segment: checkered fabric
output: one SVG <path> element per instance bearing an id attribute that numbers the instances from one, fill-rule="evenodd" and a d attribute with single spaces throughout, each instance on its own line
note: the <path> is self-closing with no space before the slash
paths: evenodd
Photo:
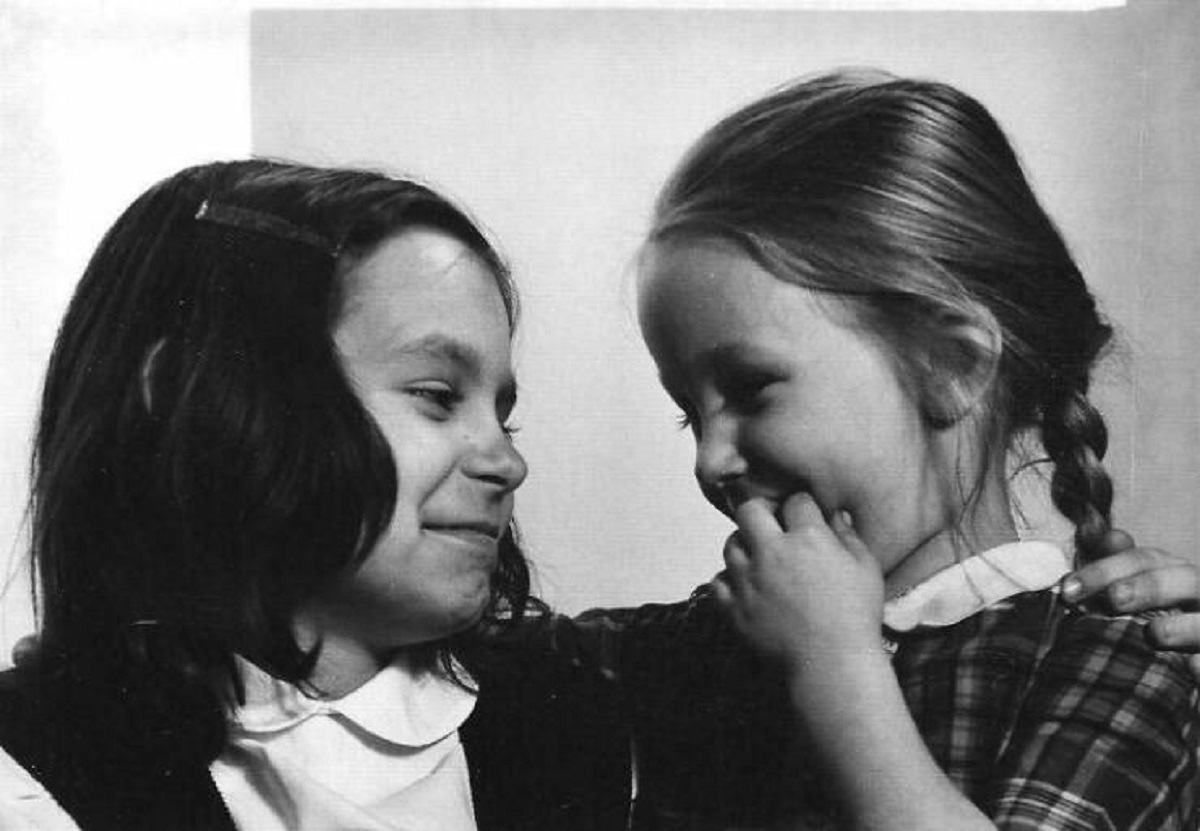
<path id="1" fill-rule="evenodd" d="M 1070 609 L 1050 590 L 1017 595 L 952 626 L 892 635 L 899 644 L 893 662 L 909 708 L 931 752 L 953 782 L 1003 829 L 1088 829 L 1197 829 L 1197 804 L 1198 717 L 1196 688 L 1181 656 L 1156 653 L 1146 641 L 1144 619 L 1106 617 Z M 549 635 L 553 648 L 620 681 L 633 727 L 638 774 L 635 828 L 669 829 L 773 828 L 781 817 L 805 817 L 802 828 L 837 827 L 836 812 L 828 801 L 829 792 L 786 723 L 792 717 L 778 678 L 751 655 L 702 589 L 686 603 L 589 612 L 575 619 L 556 618 Z"/>
<path id="2" fill-rule="evenodd" d="M 1193 829 L 1197 827 L 1197 693 L 1182 656 L 1156 653 L 1145 638 L 1145 621 L 1134 617 L 1111 618 L 1071 609 L 1049 590 L 1015 596 L 951 627 L 901 634 L 894 664 L 909 707 L 930 750 L 951 779 L 1003 829 Z"/>

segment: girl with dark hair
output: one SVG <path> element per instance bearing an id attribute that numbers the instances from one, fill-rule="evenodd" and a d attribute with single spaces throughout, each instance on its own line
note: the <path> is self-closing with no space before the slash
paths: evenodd
<path id="1" fill-rule="evenodd" d="M 512 629 L 532 608 L 527 567 L 511 525 L 513 494 L 526 472 L 506 425 L 517 395 L 509 353 L 517 300 L 506 266 L 465 213 L 423 185 L 366 172 L 248 161 L 190 168 L 154 186 L 129 207 L 101 242 L 70 304 L 49 366 L 35 451 L 32 520 L 42 628 L 36 661 L 0 679 L 0 745 L 42 784 L 82 829 L 504 828 L 621 827 L 627 806 L 628 742 L 589 673 L 483 645 L 483 635 Z M 572 716 L 582 709 L 600 717 L 582 723 Z M 597 805 L 592 795 L 617 793 L 609 804 Z"/>
<path id="2" fill-rule="evenodd" d="M 1049 483 L 1054 506 L 1075 525 L 1075 554 L 1084 560 L 1100 553 L 1109 530 L 1112 487 L 1104 468 L 1106 425 L 1087 395 L 1092 372 L 1113 334 L 1054 225 L 1040 207 L 1002 130 L 976 100 L 948 86 L 869 72 L 837 72 L 790 85 L 727 117 L 699 139 L 660 194 L 639 282 L 639 318 L 662 380 L 696 439 L 696 478 L 709 501 L 739 525 L 725 547 L 726 570 L 686 608 L 658 610 L 660 628 L 677 634 L 657 645 L 632 637 L 617 658 L 628 684 L 658 685 L 658 702 L 642 706 L 642 724 L 669 712 L 674 736 L 708 723 L 725 737 L 686 738 L 668 754 L 666 738 L 650 743 L 641 759 L 640 813 L 650 828 L 663 817 L 721 816 L 738 828 L 790 816 L 803 828 L 839 820 L 855 828 L 1189 829 L 1197 827 L 1197 692 L 1183 656 L 1156 652 L 1144 617 L 1109 617 L 1068 602 L 1058 590 L 1069 561 L 1053 544 L 1018 539 L 1006 465 L 1023 447 L 1039 446 L 1052 468 Z M 727 665 L 699 680 L 682 669 L 692 637 L 697 651 L 725 650 Z M 764 656 L 762 666 L 745 658 L 711 619 L 714 607 L 728 611 L 734 628 Z M 689 782 L 667 770 L 670 756 L 726 760 Z M 686 704 L 688 684 L 725 689 L 725 705 L 700 712 Z M 678 695 L 656 682 L 674 669 L 683 672 Z M 780 729 L 780 717 L 793 711 L 802 743 Z M 644 611 L 624 622 L 632 633 L 649 617 Z"/>

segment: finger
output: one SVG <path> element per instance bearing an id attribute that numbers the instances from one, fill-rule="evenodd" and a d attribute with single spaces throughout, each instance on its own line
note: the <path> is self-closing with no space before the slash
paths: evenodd
<path id="1" fill-rule="evenodd" d="M 1141 572 L 1116 583 L 1108 589 L 1107 595 L 1112 608 L 1125 613 L 1175 607 L 1194 612 L 1200 607 L 1200 574 L 1191 563 L 1180 562 L 1166 567 Z"/>
<path id="2" fill-rule="evenodd" d="M 788 497 L 781 506 L 782 528 L 785 531 L 795 530 L 808 525 L 818 525 L 824 527 L 826 523 L 820 509 L 815 500 L 811 495 L 805 492 L 797 492 Z"/>
<path id="3" fill-rule="evenodd" d="M 1200 613 L 1164 615 L 1153 618 L 1149 623 L 1148 630 L 1151 640 L 1156 646 L 1178 652 L 1200 653 Z"/>
<path id="4" fill-rule="evenodd" d="M 1130 534 L 1119 528 L 1110 528 L 1103 536 L 1097 545 L 1096 552 L 1102 557 L 1110 556 L 1135 547 L 1134 539 Z"/>
<path id="5" fill-rule="evenodd" d="M 835 511 L 829 525 L 843 546 L 858 559 L 871 556 L 871 552 L 854 527 L 854 522 L 848 511 Z"/>
<path id="6" fill-rule="evenodd" d="M 1078 602 L 1100 593 L 1116 582 L 1146 571 L 1150 571 L 1181 562 L 1178 558 L 1154 548 L 1132 548 L 1093 562 L 1077 570 L 1067 577 L 1063 585 L 1063 597 L 1070 602 Z"/>
<path id="7" fill-rule="evenodd" d="M 752 497 L 735 506 L 733 518 L 751 548 L 782 533 L 782 529 L 774 514 L 770 503 L 762 497 Z"/>
<path id="8" fill-rule="evenodd" d="M 721 607 L 728 608 L 733 604 L 734 598 L 732 588 L 729 583 L 727 575 L 725 571 L 720 571 L 709 583 L 712 593 L 713 598 Z"/>
<path id="9" fill-rule="evenodd" d="M 1193 655 L 1188 658 L 1189 667 L 1195 680 L 1200 684 L 1200 655 Z"/>
<path id="10" fill-rule="evenodd" d="M 745 546 L 740 532 L 735 532 L 727 538 L 723 551 L 723 557 L 728 570 L 739 574 L 749 568 L 750 553 Z"/>

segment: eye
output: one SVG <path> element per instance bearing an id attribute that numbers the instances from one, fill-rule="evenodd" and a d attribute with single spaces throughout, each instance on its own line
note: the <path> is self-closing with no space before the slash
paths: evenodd
<path id="1" fill-rule="evenodd" d="M 461 394 L 453 387 L 447 384 L 430 382 L 411 386 L 407 389 L 407 393 L 422 403 L 425 409 L 429 410 L 434 417 L 447 417 L 462 400 Z"/>
<path id="2" fill-rule="evenodd" d="M 496 400 L 496 417 L 504 434 L 511 439 L 520 431 L 520 427 L 513 421 L 513 416 L 517 403 L 517 395 L 515 381 L 503 388 Z"/>
<path id="3" fill-rule="evenodd" d="M 744 412 L 754 412 L 766 405 L 765 394 L 775 383 L 783 380 L 776 375 L 759 371 L 748 370 L 739 373 L 736 377 L 729 382 L 725 393 L 730 405 L 737 410 Z"/>

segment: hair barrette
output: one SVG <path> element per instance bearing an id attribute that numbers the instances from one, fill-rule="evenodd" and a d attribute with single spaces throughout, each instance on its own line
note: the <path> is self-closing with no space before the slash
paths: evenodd
<path id="1" fill-rule="evenodd" d="M 283 240 L 295 242 L 314 247 L 336 258 L 339 253 L 339 247 L 317 232 L 294 224 L 278 216 L 255 210 L 218 203 L 206 199 L 198 206 L 194 219 L 261 234 Z"/>

